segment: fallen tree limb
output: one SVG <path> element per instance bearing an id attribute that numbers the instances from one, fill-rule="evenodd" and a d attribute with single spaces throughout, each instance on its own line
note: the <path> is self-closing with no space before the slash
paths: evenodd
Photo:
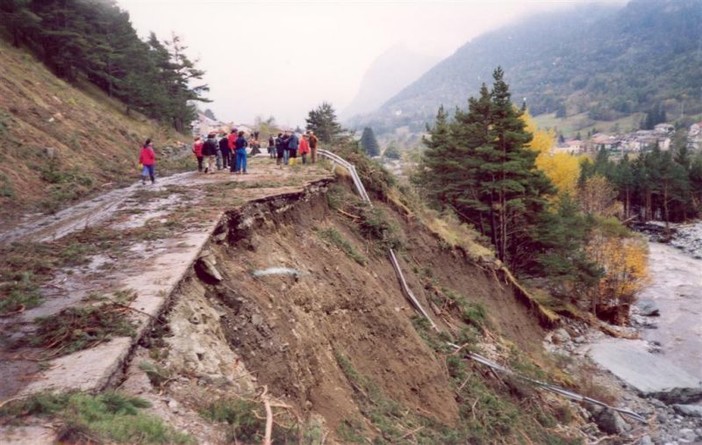
<path id="1" fill-rule="evenodd" d="M 263 445 L 272 445 L 272 441 L 273 415 L 272 410 L 269 398 L 267 392 L 267 385 L 264 385 L 264 389 L 261 398 L 264 404 L 265 409 L 266 413 L 266 421 L 265 434 L 264 438 Z"/>

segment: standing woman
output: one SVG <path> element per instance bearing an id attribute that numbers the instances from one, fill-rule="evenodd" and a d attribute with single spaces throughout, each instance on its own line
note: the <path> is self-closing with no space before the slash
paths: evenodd
<path id="1" fill-rule="evenodd" d="M 203 167 L 203 153 L 202 155 L 203 147 L 203 142 L 199 136 L 194 139 L 192 150 L 197 159 L 198 167 L 198 171 L 202 173 Z"/>
<path id="2" fill-rule="evenodd" d="M 139 158 L 139 163 L 143 165 L 142 172 L 142 184 L 145 184 L 147 175 L 149 176 L 152 184 L 155 183 L 155 175 L 154 171 L 155 161 L 155 154 L 151 140 L 147 139 L 142 147 Z"/>
<path id="3" fill-rule="evenodd" d="M 235 173 L 241 173 L 246 174 L 247 172 L 246 148 L 248 144 L 244 136 L 244 131 L 239 131 L 237 140 L 236 141 L 236 149 L 235 154 L 236 158 Z"/>

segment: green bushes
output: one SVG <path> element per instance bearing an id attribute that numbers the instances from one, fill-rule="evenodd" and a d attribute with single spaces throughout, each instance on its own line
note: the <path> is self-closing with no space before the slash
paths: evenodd
<path id="1" fill-rule="evenodd" d="M 57 434 L 60 443 L 110 443 L 133 444 L 193 444 L 194 440 L 188 435 L 177 432 L 157 418 L 143 413 L 142 409 L 151 406 L 147 401 L 115 392 L 107 392 L 99 395 L 91 395 L 79 393 L 55 394 L 38 394 L 24 400 L 14 402 L 0 408 L 0 424 L 15 424 L 27 416 L 47 416 L 59 420 Z"/>
<path id="2" fill-rule="evenodd" d="M 332 227 L 324 229 L 318 229 L 317 232 L 318 236 L 323 240 L 337 247 L 357 263 L 363 266 L 367 265 L 367 258 L 361 254 L 344 238 L 342 234 Z"/>
<path id="3" fill-rule="evenodd" d="M 384 251 L 390 248 L 394 249 L 398 249 L 403 245 L 398 235 L 399 231 L 395 225 L 391 223 L 384 211 L 378 208 L 373 208 L 364 206 L 356 208 L 360 213 L 359 228 L 362 235 L 366 238 L 374 242 Z"/>

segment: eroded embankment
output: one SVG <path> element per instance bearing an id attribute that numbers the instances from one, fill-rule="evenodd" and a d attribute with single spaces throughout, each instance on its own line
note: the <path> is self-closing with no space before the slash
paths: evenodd
<path id="1" fill-rule="evenodd" d="M 257 200 L 226 214 L 199 260 L 178 288 L 169 322 L 169 333 L 151 344 L 148 355 L 175 374 L 194 377 L 207 391 L 183 384 L 171 388 L 171 396 L 196 412 L 215 397 L 250 396 L 264 384 L 270 394 L 284 404 L 304 423 L 316 418 L 326 432 L 344 443 L 344 430 L 376 436 L 381 429 L 358 398 L 373 398 L 375 391 L 398 405 L 399 415 L 407 411 L 449 428 L 459 424 L 462 410 L 443 356 L 437 354 L 420 335 L 415 313 L 404 297 L 386 254 L 388 242 L 396 247 L 410 287 L 440 325 L 446 339 L 466 338 L 465 307 L 458 307 L 457 300 L 467 301 L 493 333 L 511 340 L 519 349 L 529 351 L 539 347 L 543 334 L 534 316 L 518 303 L 507 285 L 499 282 L 490 266 L 479 266 L 460 250 L 452 249 L 413 218 L 400 216 L 391 206 L 377 205 L 368 218 L 363 216 L 363 206 L 352 203 L 339 212 L 338 200 L 347 203 L 354 199 L 347 187 L 324 180 L 298 192 Z M 385 234 L 382 238 L 374 236 L 374 228 Z"/>

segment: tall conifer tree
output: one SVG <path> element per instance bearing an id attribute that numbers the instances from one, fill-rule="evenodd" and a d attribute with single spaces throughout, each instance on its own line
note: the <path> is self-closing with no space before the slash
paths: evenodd
<path id="1" fill-rule="evenodd" d="M 538 245 L 536 225 L 545 220 L 539 216 L 547 209 L 546 196 L 555 192 L 550 180 L 534 166 L 537 153 L 525 147 L 533 139 L 521 117 L 524 112 L 512 105 L 508 86 L 504 80 L 502 68 L 497 68 L 493 74 L 494 84 L 491 92 L 485 85 L 481 88 L 479 97 L 469 99 L 468 111 L 457 110 L 454 119 L 449 122 L 442 107 L 439 111 L 435 126 L 429 130 L 430 136 L 426 141 L 428 148 L 421 164 L 419 179 L 428 195 L 442 206 L 451 208 L 465 221 L 473 224 L 492 240 L 499 259 L 517 268 L 525 267 L 535 256 Z"/>

